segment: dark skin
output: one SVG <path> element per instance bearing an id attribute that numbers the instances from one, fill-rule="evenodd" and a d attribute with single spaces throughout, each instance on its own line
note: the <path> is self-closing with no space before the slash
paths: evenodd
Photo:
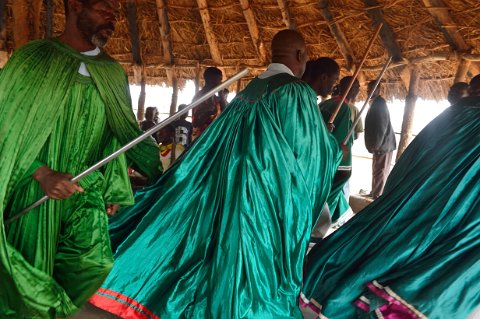
<path id="1" fill-rule="evenodd" d="M 79 52 L 94 50 L 97 46 L 96 42 L 106 41 L 113 33 L 118 7 L 117 1 L 113 0 L 92 0 L 84 4 L 77 0 L 68 0 L 69 12 L 67 16 L 66 26 L 64 31 L 58 39 Z M 72 176 L 71 174 L 59 172 L 53 170 L 46 166 L 42 166 L 33 173 L 32 177 L 39 182 L 42 189 L 46 195 L 52 199 L 62 200 L 68 198 L 77 192 L 84 192 L 83 188 L 76 183 L 71 182 Z M 117 211 L 120 206 L 115 204 L 109 204 L 106 209 L 108 214 L 112 215 Z"/>
<path id="2" fill-rule="evenodd" d="M 286 65 L 293 73 L 296 77 L 301 78 L 305 70 L 307 59 L 308 61 L 308 52 L 303 37 L 297 32 L 293 30 L 283 30 L 276 34 L 272 41 L 272 63 L 280 63 Z"/>

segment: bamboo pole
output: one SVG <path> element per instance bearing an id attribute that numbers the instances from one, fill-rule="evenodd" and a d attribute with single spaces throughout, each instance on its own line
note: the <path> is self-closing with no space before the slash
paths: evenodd
<path id="1" fill-rule="evenodd" d="M 401 136 L 397 152 L 396 161 L 400 158 L 402 154 L 407 147 L 411 140 L 412 136 L 412 129 L 415 109 L 417 97 L 417 93 L 419 81 L 418 70 L 414 67 L 411 71 L 410 81 L 409 86 L 409 91 L 407 96 L 405 100 L 405 106 L 404 115 L 403 119 L 402 126 Z"/>
<path id="2" fill-rule="evenodd" d="M 472 62 L 464 59 L 461 59 L 461 60 L 459 63 L 455 76 L 454 83 L 460 82 L 464 82 L 466 80 L 467 74 L 469 70 L 471 63 Z"/>
<path id="3" fill-rule="evenodd" d="M 330 118 L 327 124 L 328 129 L 332 132 L 334 127 L 333 123 L 343 103 L 358 75 L 364 63 L 371 48 L 381 29 L 383 25 L 383 23 L 381 23 L 377 28 L 373 36 L 368 45 L 365 53 L 351 80 L 346 90 L 346 91 L 339 101 L 339 102 L 336 108 Z"/>
<path id="4" fill-rule="evenodd" d="M 28 17 L 29 11 L 29 6 L 27 0 L 15 0 L 12 5 L 13 21 L 13 31 L 15 46 L 16 49 L 18 49 L 29 41 L 29 33 L 30 35 L 29 25 L 30 25 Z"/>
<path id="5" fill-rule="evenodd" d="M 8 59 L 7 48 L 7 38 L 6 17 L 6 0 L 0 0 L 0 69 L 5 64 Z"/>

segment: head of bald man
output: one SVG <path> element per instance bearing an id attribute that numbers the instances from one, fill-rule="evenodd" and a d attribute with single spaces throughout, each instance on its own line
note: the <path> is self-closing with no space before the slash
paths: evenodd
<path id="1" fill-rule="evenodd" d="M 294 30 L 282 30 L 273 37 L 271 46 L 272 52 L 272 63 L 280 63 L 286 65 L 293 73 L 296 77 L 301 78 L 305 70 L 306 63 L 308 59 L 308 54 L 305 42 L 301 34 Z"/>
<path id="2" fill-rule="evenodd" d="M 468 92 L 470 96 L 480 96 L 480 74 L 472 78 L 469 84 L 469 87 Z"/>

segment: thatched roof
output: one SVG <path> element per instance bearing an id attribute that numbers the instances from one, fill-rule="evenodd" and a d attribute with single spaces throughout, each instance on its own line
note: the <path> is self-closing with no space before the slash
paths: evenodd
<path id="1" fill-rule="evenodd" d="M 389 55 L 394 57 L 394 66 L 388 70 L 385 79 L 385 86 L 388 96 L 402 99 L 406 96 L 412 74 L 418 81 L 418 96 L 425 98 L 442 99 L 453 81 L 464 81 L 479 73 L 480 49 L 480 1 L 473 0 L 137 0 L 121 0 L 122 10 L 114 37 L 110 40 L 106 48 L 109 53 L 124 65 L 134 83 L 139 81 L 142 67 L 144 67 L 147 84 L 169 84 L 176 78 L 180 81 L 197 78 L 205 66 L 219 66 L 228 77 L 244 66 L 251 67 L 254 75 L 264 69 L 270 58 L 269 48 L 272 37 L 278 31 L 285 28 L 295 28 L 305 36 L 312 57 L 328 56 L 337 60 L 342 67 L 342 75 L 351 74 L 364 53 L 377 25 L 381 22 L 385 24 L 369 55 L 359 79 L 364 82 L 375 78 Z M 6 2 L 6 29 L 0 24 L 0 44 L 0 49 L 8 52 L 29 39 L 45 37 L 49 29 L 49 7 L 53 10 L 53 36 L 60 32 L 64 23 L 62 0 L 0 0 L 0 7 Z M 135 28 L 138 28 L 138 49 L 136 43 Z"/>

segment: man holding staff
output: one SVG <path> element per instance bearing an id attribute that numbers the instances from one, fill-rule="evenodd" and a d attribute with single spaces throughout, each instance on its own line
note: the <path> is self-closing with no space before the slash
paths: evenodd
<path id="1" fill-rule="evenodd" d="M 32 42 L 15 52 L 0 75 L 0 119 L 3 124 L 0 130 L 0 206 L 2 217 L 0 224 L 0 318 L 56 318 L 70 316 L 95 292 L 111 268 L 112 256 L 108 234 L 106 210 L 112 213 L 121 205 L 133 204 L 133 197 L 128 180 L 126 158 L 122 156 L 109 163 L 106 167 L 89 175 L 77 184 L 70 182 L 70 178 L 141 134 L 131 108 L 125 72 L 122 67 L 100 49 L 113 33 L 118 3 L 113 0 L 64 0 L 67 19 L 65 30 L 59 38 Z M 125 154 L 138 170 L 154 179 L 161 174 L 157 145 L 148 140 Z M 53 199 L 5 227 L 2 222 L 37 200 L 45 194 Z"/>
<path id="2" fill-rule="evenodd" d="M 114 216 L 112 226 L 117 233 L 129 225 L 138 225 L 132 232 L 116 237 L 114 243 L 117 247 L 113 271 L 90 302 L 96 306 L 124 318 L 302 318 L 297 303 L 302 277 L 303 260 L 306 252 L 311 230 L 323 207 L 335 172 L 341 157 L 340 149 L 336 140 L 328 132 L 318 110 L 316 93 L 305 83 L 299 80 L 303 73 L 308 56 L 304 40 L 298 32 L 284 29 L 272 39 L 272 62 L 265 73 L 256 78 L 231 102 L 229 106 L 191 146 L 188 152 L 168 170 L 155 186 L 138 193 L 136 206 Z"/>

